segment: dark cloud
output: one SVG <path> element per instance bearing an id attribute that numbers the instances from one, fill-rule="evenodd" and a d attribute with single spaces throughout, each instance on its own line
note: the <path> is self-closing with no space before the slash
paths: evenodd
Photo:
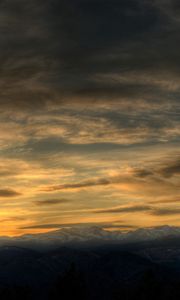
<path id="1" fill-rule="evenodd" d="M 173 203 L 179 202 L 180 204 L 180 199 L 176 198 L 171 198 L 167 199 L 163 199 L 157 200 L 158 199 L 151 201 L 147 202 L 150 204 L 156 204 L 161 203 L 159 204 L 163 203 L 161 204 L 166 203 L 170 203 L 168 204 Z"/>
<path id="2" fill-rule="evenodd" d="M 109 185 L 116 182 L 117 181 L 116 178 L 111 179 L 113 180 L 106 178 L 102 178 L 98 179 L 86 180 L 82 182 L 69 184 L 59 185 L 52 186 L 46 187 L 42 190 L 44 191 L 51 192 L 60 190 L 77 189 L 82 188 L 86 188 L 96 186 L 104 186 Z"/>
<path id="3" fill-rule="evenodd" d="M 127 77 L 130 71 L 135 73 L 148 74 L 153 78 L 153 72 L 166 77 L 170 74 L 179 74 L 178 66 L 180 61 L 179 48 L 179 24 L 173 17 L 179 16 L 179 6 L 174 0 L 173 5 L 164 5 L 162 1 L 124 0 L 119 1 L 113 0 L 72 0 L 68 1 L 62 0 L 32 0 L 31 3 L 21 0 L 3 0 L 0 5 L 1 12 L 0 41 L 2 46 L 0 51 L 1 73 L 1 102 L 6 106 L 10 105 L 41 108 L 45 103 L 53 101 L 61 103 L 70 99 L 74 101 L 78 98 L 84 101 L 85 97 L 91 98 L 92 101 L 96 99 L 110 100 L 121 97 L 126 98 L 144 97 L 151 101 L 157 101 L 157 94 L 159 99 L 167 98 L 166 92 L 158 84 L 155 88 L 151 81 L 131 82 L 107 82 L 96 80 L 98 74 L 104 75 L 115 73 Z M 172 90 L 171 102 L 176 101 L 176 97 L 180 93 Z"/>
<path id="4" fill-rule="evenodd" d="M 160 208 L 153 211 L 153 215 L 161 216 L 170 215 L 176 215 L 180 214 L 180 208 L 178 207 L 176 208 Z"/>
<path id="5" fill-rule="evenodd" d="M 171 162 L 165 166 L 160 169 L 160 174 L 164 176 L 165 177 L 171 177 L 175 175 L 179 175 L 180 173 L 180 161 L 178 158 L 178 160 Z"/>
<path id="6" fill-rule="evenodd" d="M 121 230 L 126 229 L 136 228 L 138 227 L 131 224 L 131 225 L 126 224 L 128 225 L 114 224 L 115 225 L 109 224 L 105 224 L 107 225 L 102 225 L 103 230 L 104 229 L 108 228 L 106 229 L 117 229 L 115 228 L 119 229 L 123 229 Z"/>
<path id="7" fill-rule="evenodd" d="M 38 224 L 30 226 L 21 227 L 20 229 L 48 229 L 59 228 L 76 227 L 93 227 L 93 226 L 101 228 L 120 228 L 124 229 L 129 228 L 135 228 L 135 226 L 128 224 L 124 224 L 116 223 L 118 224 L 113 224 L 110 222 L 93 222 L 85 223 L 81 222 L 83 223 L 77 223 L 53 224 Z"/>
<path id="8" fill-rule="evenodd" d="M 62 199 L 50 199 L 40 200 L 34 201 L 34 204 L 38 206 L 49 206 L 53 205 L 64 204 L 70 202 L 70 200 L 68 199 L 64 199 L 64 198 Z"/>
<path id="9" fill-rule="evenodd" d="M 1 170 L 0 173 L 0 177 L 10 177 L 18 174 L 18 172 L 11 170 Z"/>
<path id="10" fill-rule="evenodd" d="M 133 176 L 141 178 L 152 177 L 159 176 L 159 175 L 165 178 L 169 178 L 175 175 L 179 175 L 180 173 L 180 162 L 179 157 L 178 159 L 171 161 L 173 160 L 167 161 L 165 159 L 161 167 L 158 163 L 157 165 L 150 167 L 152 168 L 144 168 L 146 167 L 140 168 L 134 168 L 133 172 Z"/>
<path id="11" fill-rule="evenodd" d="M 135 169 L 134 174 L 136 176 L 141 178 L 145 178 L 149 176 L 152 176 L 153 174 L 153 172 L 149 170 L 145 169 Z"/>
<path id="12" fill-rule="evenodd" d="M 142 212 L 146 212 L 149 214 L 157 216 L 173 215 L 180 214 L 180 209 L 179 207 L 171 208 L 167 208 L 144 205 L 137 205 L 132 206 L 124 207 L 105 209 L 99 210 L 94 213 L 111 213 L 109 214 L 116 213 L 133 213 Z"/>
<path id="13" fill-rule="evenodd" d="M 16 197 L 21 195 L 22 194 L 14 190 L 10 189 L 0 189 L 0 197 Z"/>
<path id="14" fill-rule="evenodd" d="M 131 213 L 142 212 L 151 211 L 152 209 L 152 207 L 151 206 L 143 205 L 144 206 L 136 205 L 138 206 L 134 205 L 136 206 L 120 207 L 116 208 L 104 209 L 96 211 L 96 213 Z"/>

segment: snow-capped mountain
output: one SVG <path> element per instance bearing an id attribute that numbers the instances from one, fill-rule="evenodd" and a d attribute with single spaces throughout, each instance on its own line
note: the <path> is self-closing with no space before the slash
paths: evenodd
<path id="1" fill-rule="evenodd" d="M 5 237 L 0 238 L 0 246 L 7 245 L 31 245 L 38 246 L 36 245 L 49 246 L 58 245 L 71 243 L 104 242 L 130 243 L 133 242 L 148 241 L 161 239 L 171 237 L 180 237 L 180 227 L 172 227 L 167 225 L 165 226 L 156 227 L 148 228 L 141 228 L 134 231 L 130 231 L 125 233 L 118 231 L 109 231 L 96 226 L 91 227 L 87 227 L 75 226 L 71 228 L 65 228 L 53 231 L 47 233 L 35 234 L 29 234 L 18 237 L 11 238 Z"/>
<path id="2" fill-rule="evenodd" d="M 60 244 L 77 242 L 81 243 L 91 241 L 107 241 L 118 240 L 121 236 L 122 235 L 120 232 L 116 233 L 110 232 L 99 227 L 98 226 L 88 227 L 74 226 L 76 227 L 68 228 L 64 228 L 59 230 L 53 231 L 47 233 L 31 235 L 24 235 L 15 240 L 22 242 L 22 241 L 27 242 L 32 241 L 37 243 L 46 244 L 46 243 L 51 244 Z"/>
<path id="3" fill-rule="evenodd" d="M 134 231 L 130 232 L 126 234 L 126 238 L 130 240 L 140 240 L 145 241 L 159 239 L 167 237 L 173 237 L 180 236 L 180 227 L 175 227 L 166 225 L 164 226 L 155 227 L 147 228 L 141 228 Z"/>

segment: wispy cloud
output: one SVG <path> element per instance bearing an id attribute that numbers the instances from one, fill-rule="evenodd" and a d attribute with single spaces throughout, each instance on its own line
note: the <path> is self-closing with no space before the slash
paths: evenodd
<path id="1" fill-rule="evenodd" d="M 175 175 L 180 175 L 180 159 L 179 159 L 176 161 L 171 162 L 160 169 L 160 174 L 165 177 L 171 177 Z"/>
<path id="2" fill-rule="evenodd" d="M 113 213 L 114 214 L 119 213 L 127 213 L 144 212 L 151 211 L 153 207 L 145 205 L 143 206 L 144 205 L 140 206 L 142 205 L 136 205 L 138 206 L 134 206 L 120 207 L 107 209 L 97 210 L 96 213 Z"/>
<path id="3" fill-rule="evenodd" d="M 34 204 L 38 206 L 49 206 L 53 205 L 52 206 L 54 205 L 65 204 L 71 201 L 68 199 L 63 198 L 61 199 L 50 199 L 40 200 L 34 201 Z"/>
<path id="4" fill-rule="evenodd" d="M 1 198 L 6 197 L 8 198 L 9 197 L 16 197 L 22 195 L 21 193 L 11 189 L 0 189 L 0 197 L 3 197 Z"/>
<path id="5" fill-rule="evenodd" d="M 119 228 L 123 229 L 134 228 L 136 227 L 130 224 L 126 224 L 116 223 L 112 224 L 111 222 L 92 222 L 86 223 L 80 222 L 82 223 L 68 223 L 60 224 L 62 223 L 56 224 L 38 224 L 30 226 L 22 227 L 19 229 L 52 229 L 59 228 L 79 227 L 83 228 L 84 227 L 93 227 L 93 226 L 101 228 Z"/>
<path id="6" fill-rule="evenodd" d="M 53 191 L 74 189 L 85 188 L 96 186 L 105 186 L 113 183 L 113 179 L 112 181 L 109 179 L 103 178 L 99 178 L 101 179 L 97 179 L 87 180 L 77 183 L 68 184 L 60 185 L 46 187 L 41 191 L 49 192 L 53 192 Z"/>
<path id="7" fill-rule="evenodd" d="M 136 213 L 145 213 L 157 216 L 167 216 L 176 215 L 180 214 L 180 208 L 179 206 L 173 207 L 161 207 L 144 205 L 134 205 L 130 206 L 122 207 L 109 208 L 105 209 L 101 209 L 94 211 L 94 213 L 101 214 L 114 214 L 131 213 L 129 214 Z"/>
<path id="8" fill-rule="evenodd" d="M 162 208 L 164 207 L 157 209 L 154 211 L 153 210 L 153 214 L 159 216 L 174 215 L 180 215 L 180 209 L 179 207 L 169 208 Z"/>

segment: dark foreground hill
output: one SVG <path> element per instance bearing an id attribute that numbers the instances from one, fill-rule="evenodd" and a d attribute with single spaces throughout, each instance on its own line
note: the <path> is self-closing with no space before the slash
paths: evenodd
<path id="1" fill-rule="evenodd" d="M 160 245 L 153 245 L 152 248 L 145 244 L 137 245 L 127 245 L 122 247 L 118 245 L 87 248 L 70 248 L 62 247 L 58 249 L 46 252 L 41 252 L 22 248 L 10 247 L 2 247 L 0 250 L 0 299 L 74 299 L 93 300 L 100 299 L 104 300 L 153 299 L 180 299 L 180 253 L 179 248 L 173 245 L 172 248 Z"/>
<path id="2" fill-rule="evenodd" d="M 125 244 L 115 244 L 93 245 L 84 247 L 82 244 L 71 246 L 62 246 L 57 248 L 44 251 L 12 246 L 4 246 L 0 248 L 0 300 L 18 299 L 29 300 L 33 299 L 54 300 L 58 299 L 101 300 L 143 300 L 147 299 L 169 300 L 180 299 L 180 241 L 178 237 L 166 239 L 160 239 L 153 241 L 132 242 Z"/>

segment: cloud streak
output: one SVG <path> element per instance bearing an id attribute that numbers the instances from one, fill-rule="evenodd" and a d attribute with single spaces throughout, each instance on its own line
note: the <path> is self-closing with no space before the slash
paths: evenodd
<path id="1" fill-rule="evenodd" d="M 67 199 L 63 198 L 65 199 L 50 199 L 40 200 L 34 201 L 34 204 L 38 206 L 50 206 L 64 204 L 71 202 L 69 201 L 71 200 Z"/>
<path id="2" fill-rule="evenodd" d="M 99 214 L 104 213 L 110 213 L 114 214 L 119 213 L 129 213 L 144 212 L 151 211 L 152 209 L 152 207 L 147 205 L 141 205 L 143 206 L 138 205 L 136 206 L 132 206 L 124 207 L 114 208 L 98 210 L 95 212 Z"/>
<path id="3" fill-rule="evenodd" d="M 53 186 L 46 187 L 41 191 L 50 192 L 54 192 L 52 191 L 75 189 L 87 188 L 97 186 L 104 186 L 109 185 L 113 183 L 113 179 L 112 181 L 109 179 L 104 178 L 100 178 L 100 179 L 91 180 L 87 180 L 82 182 L 76 183 L 68 184 Z"/>
<path id="4" fill-rule="evenodd" d="M 93 227 L 93 226 L 101 228 L 119 228 L 123 229 L 134 228 L 134 226 L 129 224 L 118 224 L 120 223 L 114 224 L 106 222 L 93 222 L 85 223 L 81 222 L 83 223 L 70 223 L 60 224 L 62 223 L 56 224 L 38 224 L 30 226 L 22 227 L 21 229 L 29 230 L 30 229 L 50 229 L 59 228 L 59 229 L 63 228 L 67 228 L 82 227 L 80 228 L 89 227 Z"/>
<path id="5" fill-rule="evenodd" d="M 2 198 L 6 198 L 6 197 L 8 198 L 11 197 L 9 198 L 14 197 L 21 196 L 22 194 L 14 190 L 10 189 L 0 189 L 0 197 Z"/>

